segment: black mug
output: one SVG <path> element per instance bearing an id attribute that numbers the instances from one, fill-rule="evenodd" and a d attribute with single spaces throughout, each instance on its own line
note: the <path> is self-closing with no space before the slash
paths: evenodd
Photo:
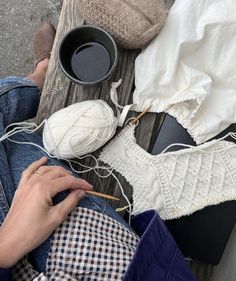
<path id="1" fill-rule="evenodd" d="M 87 25 L 83 25 L 72 30 L 66 34 L 61 43 L 59 49 L 59 63 L 62 70 L 72 81 L 81 85 L 88 86 L 95 85 L 109 79 L 117 66 L 118 58 L 118 52 L 116 43 L 110 34 L 104 30 L 98 27 Z"/>

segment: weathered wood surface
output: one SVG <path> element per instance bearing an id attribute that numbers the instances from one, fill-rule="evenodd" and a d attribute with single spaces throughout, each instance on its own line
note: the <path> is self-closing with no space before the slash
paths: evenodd
<path id="1" fill-rule="evenodd" d="M 58 63 L 58 47 L 63 37 L 68 31 L 77 26 L 81 25 L 84 21 L 80 14 L 75 0 L 64 0 L 63 6 L 60 18 L 53 50 L 46 79 L 36 120 L 39 124 L 43 119 L 48 118 L 51 114 L 68 105 L 85 100 L 94 99 L 102 99 L 112 106 L 109 96 L 111 81 L 118 81 L 121 77 L 123 81 L 118 91 L 119 103 L 123 105 L 128 104 L 132 102 L 132 92 L 134 85 L 134 61 L 139 52 L 138 50 L 119 50 L 119 61 L 117 69 L 110 81 L 106 82 L 101 85 L 87 88 L 72 83 L 62 72 Z M 147 113 L 142 119 L 136 130 L 136 135 L 137 143 L 142 147 L 147 150 L 155 137 L 155 132 L 157 132 L 162 120 L 162 114 Z M 125 199 L 120 195 L 120 190 L 116 182 L 113 178 L 101 179 L 96 176 L 94 172 L 83 174 L 83 176 L 94 185 L 95 189 L 121 198 L 120 203 L 113 203 L 114 208 L 126 205 Z M 190 262 L 191 267 L 196 276 L 199 281 L 207 281 L 209 280 L 212 267 L 202 263 L 196 262 Z M 118 175 L 118 177 L 128 197 L 131 198 L 132 190 L 128 183 L 124 179 Z M 175 0 L 165 0 L 166 8 L 169 9 Z M 89 166 L 94 165 L 93 161 L 88 158 L 83 163 Z"/>
<path id="2" fill-rule="evenodd" d="M 78 8 L 77 1 L 73 0 L 66 0 L 63 2 L 63 6 L 58 25 L 57 30 L 54 46 L 52 52 L 47 75 L 44 87 L 42 94 L 38 112 L 37 115 L 37 123 L 44 119 L 49 117 L 53 113 L 66 106 L 67 104 L 67 99 L 70 94 L 70 90 L 71 84 L 70 80 L 63 74 L 59 66 L 58 61 L 58 51 L 59 45 L 61 41 L 65 34 L 75 27 L 81 25 L 84 21 L 79 12 Z"/>
<path id="3" fill-rule="evenodd" d="M 117 81 L 122 77 L 122 85 L 118 88 L 119 103 L 124 105 L 132 102 L 132 92 L 134 84 L 134 65 L 135 59 L 139 52 L 139 50 L 129 50 L 119 49 L 119 59 L 118 66 L 114 74 L 109 81 L 97 86 L 91 87 L 84 87 L 75 84 L 65 77 L 60 68 L 58 62 L 58 51 L 59 45 L 64 35 L 71 29 L 82 24 L 84 22 L 80 14 L 75 0 L 64 0 L 64 3 L 57 30 L 57 34 L 48 70 L 47 77 L 42 95 L 36 120 L 38 124 L 44 119 L 49 117 L 53 113 L 64 107 L 76 102 L 92 99 L 104 99 L 110 106 L 114 108 L 111 102 L 109 92 L 110 94 L 111 81 Z M 162 119 L 162 114 L 157 115 L 150 113 L 143 117 L 136 131 L 137 143 L 145 149 L 149 149 L 148 148 L 152 139 L 152 132 L 155 124 L 155 128 L 156 132 Z M 103 187 L 103 191 L 122 198 L 119 203 L 113 202 L 113 207 L 118 207 L 126 205 L 128 204 L 121 195 L 118 185 L 111 177 L 100 181 L 93 172 L 82 175 L 93 184 L 95 189 L 101 189 L 101 184 Z M 126 183 L 122 177 L 118 176 L 121 183 L 125 188 L 126 193 L 129 198 L 131 198 L 132 190 L 130 186 Z M 94 166 L 93 160 L 88 158 L 82 163 L 88 166 Z M 97 155 L 99 151 L 94 154 Z"/>

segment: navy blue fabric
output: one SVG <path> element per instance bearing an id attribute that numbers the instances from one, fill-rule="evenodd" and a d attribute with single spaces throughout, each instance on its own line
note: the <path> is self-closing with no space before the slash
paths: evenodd
<path id="1" fill-rule="evenodd" d="M 1 269 L 0 267 L 0 280 L 3 281 L 10 281 L 11 279 L 11 273 L 9 269 Z"/>
<path id="2" fill-rule="evenodd" d="M 164 224 L 155 210 L 150 210 L 132 218 L 132 227 L 141 238 L 138 244 L 136 251 L 127 271 L 122 281 L 182 281 L 186 280 L 191 281 L 196 280 L 178 248 L 175 242 Z"/>

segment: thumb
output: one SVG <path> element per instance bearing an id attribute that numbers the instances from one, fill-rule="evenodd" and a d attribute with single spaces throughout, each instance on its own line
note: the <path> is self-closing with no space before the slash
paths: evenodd
<path id="1" fill-rule="evenodd" d="M 52 218 L 54 222 L 55 220 L 55 227 L 61 224 L 76 206 L 79 201 L 85 196 L 85 192 L 83 190 L 79 189 L 75 190 L 73 190 L 64 200 L 52 208 Z"/>

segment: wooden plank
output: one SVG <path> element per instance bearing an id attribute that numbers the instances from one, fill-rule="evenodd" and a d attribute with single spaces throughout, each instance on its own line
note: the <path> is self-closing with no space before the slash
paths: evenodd
<path id="1" fill-rule="evenodd" d="M 111 81 L 118 81 L 121 77 L 122 83 L 118 90 L 118 94 L 119 104 L 124 105 L 132 102 L 132 94 L 134 78 L 134 65 L 135 59 L 139 52 L 138 50 L 127 50 L 119 49 L 119 60 L 117 69 L 110 81 L 104 82 L 102 85 L 94 87 L 84 87 L 77 85 L 72 85 L 67 105 L 84 100 L 95 99 L 100 99 L 104 100 L 115 110 L 114 106 L 111 101 L 110 96 Z M 121 194 L 119 184 L 111 177 L 100 180 L 95 173 L 92 171 L 82 175 L 83 178 L 89 181 L 94 185 L 94 189 L 100 191 L 102 186 L 104 192 L 121 198 L 120 202 L 111 202 L 111 205 L 115 208 L 127 205 L 127 203 Z M 154 124 L 157 125 L 157 121 L 160 118 L 155 114 L 147 114 L 140 123 L 136 131 L 137 142 L 145 149 L 149 146 Z M 127 183 L 123 177 L 115 173 L 119 180 L 121 185 L 125 187 L 125 192 L 129 199 L 132 195 L 132 187 Z M 93 159 L 88 158 L 83 161 L 81 161 L 83 165 L 90 167 L 94 165 Z M 100 150 L 93 154 L 96 156 L 99 154 Z M 136 113 L 132 114 L 136 116 Z"/>
<path id="2" fill-rule="evenodd" d="M 54 112 L 68 105 L 85 100 L 101 98 L 110 104 L 114 109 L 109 96 L 111 81 L 118 81 L 121 77 L 123 80 L 122 84 L 118 90 L 119 103 L 123 105 L 128 104 L 132 102 L 132 92 L 134 85 L 134 65 L 135 59 L 139 51 L 137 50 L 120 50 L 119 55 L 119 61 L 117 69 L 110 81 L 105 82 L 97 86 L 86 88 L 70 82 L 62 72 L 58 64 L 58 48 L 62 38 L 68 31 L 76 26 L 83 24 L 83 19 L 80 15 L 76 0 L 64 0 L 63 6 L 57 30 L 57 33 L 48 71 L 47 77 L 42 95 L 37 118 L 38 123 L 49 116 Z M 135 134 L 138 144 L 146 150 L 153 145 L 153 141 L 155 137 L 153 132 L 157 132 L 163 118 L 162 114 L 147 113 L 140 121 Z M 116 208 L 127 204 L 125 200 L 121 195 L 119 187 L 116 181 L 111 177 L 104 179 L 99 178 L 94 172 L 83 174 L 83 177 L 94 184 L 96 190 L 116 196 L 121 197 L 120 202 L 112 202 L 112 206 Z M 212 268 L 208 265 L 194 261 L 189 264 L 199 281 L 205 281 L 209 280 L 209 276 Z M 116 174 L 128 197 L 131 198 L 132 193 L 132 189 L 123 177 Z M 82 163 L 88 166 L 95 166 L 93 160 L 86 158 Z M 166 8 L 169 9 L 175 0 L 165 0 Z M 97 156 L 100 150 L 93 155 Z M 133 112 L 131 115 L 138 114 Z"/>
<path id="3" fill-rule="evenodd" d="M 131 95 L 133 89 L 134 73 L 134 65 L 135 59 L 139 52 L 138 50 L 127 50 L 119 49 L 119 59 L 117 68 L 114 74 L 110 80 L 103 83 L 102 85 L 93 87 L 84 87 L 77 85 L 72 85 L 70 93 L 70 97 L 67 105 L 77 102 L 85 100 L 94 99 L 100 99 L 104 100 L 113 108 L 114 112 L 116 112 L 115 108 L 111 101 L 110 96 L 111 81 L 117 81 L 122 78 L 122 83 L 118 90 L 119 104 L 124 105 L 129 103 Z M 120 202 L 112 202 L 112 206 L 115 208 L 127 205 L 127 203 L 121 195 L 119 186 L 115 180 L 111 177 L 104 179 L 99 179 L 93 171 L 82 175 L 82 177 L 93 183 L 95 190 L 99 190 L 108 193 L 113 194 L 121 198 Z M 126 187 L 126 193 L 131 199 L 132 189 L 126 182 L 122 177 L 116 174 L 120 181 L 122 185 Z M 88 158 L 81 162 L 89 167 L 94 165 L 94 161 Z M 93 154 L 96 156 L 99 154 L 100 150 Z"/>
<path id="4" fill-rule="evenodd" d="M 37 115 L 36 122 L 39 123 L 45 118 L 47 118 L 54 112 L 62 108 L 67 104 L 69 104 L 75 100 L 80 101 L 79 95 L 80 91 L 76 90 L 75 91 L 77 94 L 78 99 L 74 99 L 74 95 L 71 96 L 70 93 L 74 91 L 75 88 L 73 84 L 72 91 L 70 90 L 71 84 L 70 80 L 63 74 L 58 64 L 58 48 L 61 41 L 64 36 L 68 31 L 77 26 L 83 24 L 84 20 L 80 14 L 76 0 L 64 0 L 62 10 L 60 17 L 53 49 L 51 59 L 49 65 L 48 73 L 46 79 Z M 173 4 L 174 0 L 165 0 L 167 9 Z M 87 96 L 92 98 L 94 90 L 93 86 L 92 88 L 86 92 L 91 94 Z M 130 87 L 133 87 L 132 78 L 130 81 L 126 80 Z M 123 84 L 120 88 L 124 87 L 126 89 L 127 85 Z M 97 88 L 94 95 L 96 98 L 96 93 L 99 93 Z M 129 53 L 132 53 L 132 51 L 127 51 L 127 58 Z M 117 77 L 122 73 L 117 72 Z M 122 68 L 118 68 L 121 72 L 122 72 Z M 127 95 L 127 99 L 130 99 L 129 95 Z M 131 74 L 134 75 L 134 72 Z M 69 102 L 67 101 L 69 98 Z M 123 104 L 127 104 L 126 102 Z"/>
<path id="5" fill-rule="evenodd" d="M 210 279 L 213 268 L 213 266 L 205 263 L 204 262 L 196 261 L 192 260 L 189 264 L 194 274 L 198 281 L 209 281 Z"/>
<path id="6" fill-rule="evenodd" d="M 110 80 L 102 83 L 101 85 L 89 87 L 85 87 L 72 83 L 72 88 L 71 86 L 69 98 L 66 105 L 73 103 L 92 99 L 96 99 L 100 98 L 107 102 L 114 110 L 114 106 L 111 101 L 110 96 L 111 81 L 118 81 L 121 77 L 122 83 L 118 90 L 119 103 L 122 105 L 128 104 L 130 99 L 132 88 L 133 90 L 134 70 L 134 62 L 136 57 L 139 52 L 137 49 L 133 51 L 120 49 L 119 52 L 119 58 L 117 68 Z"/>
<path id="7" fill-rule="evenodd" d="M 58 49 L 61 41 L 65 34 L 69 31 L 75 27 L 83 24 L 84 20 L 80 14 L 76 0 L 64 0 L 62 9 L 60 17 L 55 40 L 50 61 L 45 83 L 40 102 L 39 108 L 36 119 L 36 122 L 39 123 L 44 119 L 49 117 L 53 113 L 58 110 L 64 107 L 65 105 L 71 84 L 70 80 L 63 74 L 59 66 L 58 61 Z"/>

